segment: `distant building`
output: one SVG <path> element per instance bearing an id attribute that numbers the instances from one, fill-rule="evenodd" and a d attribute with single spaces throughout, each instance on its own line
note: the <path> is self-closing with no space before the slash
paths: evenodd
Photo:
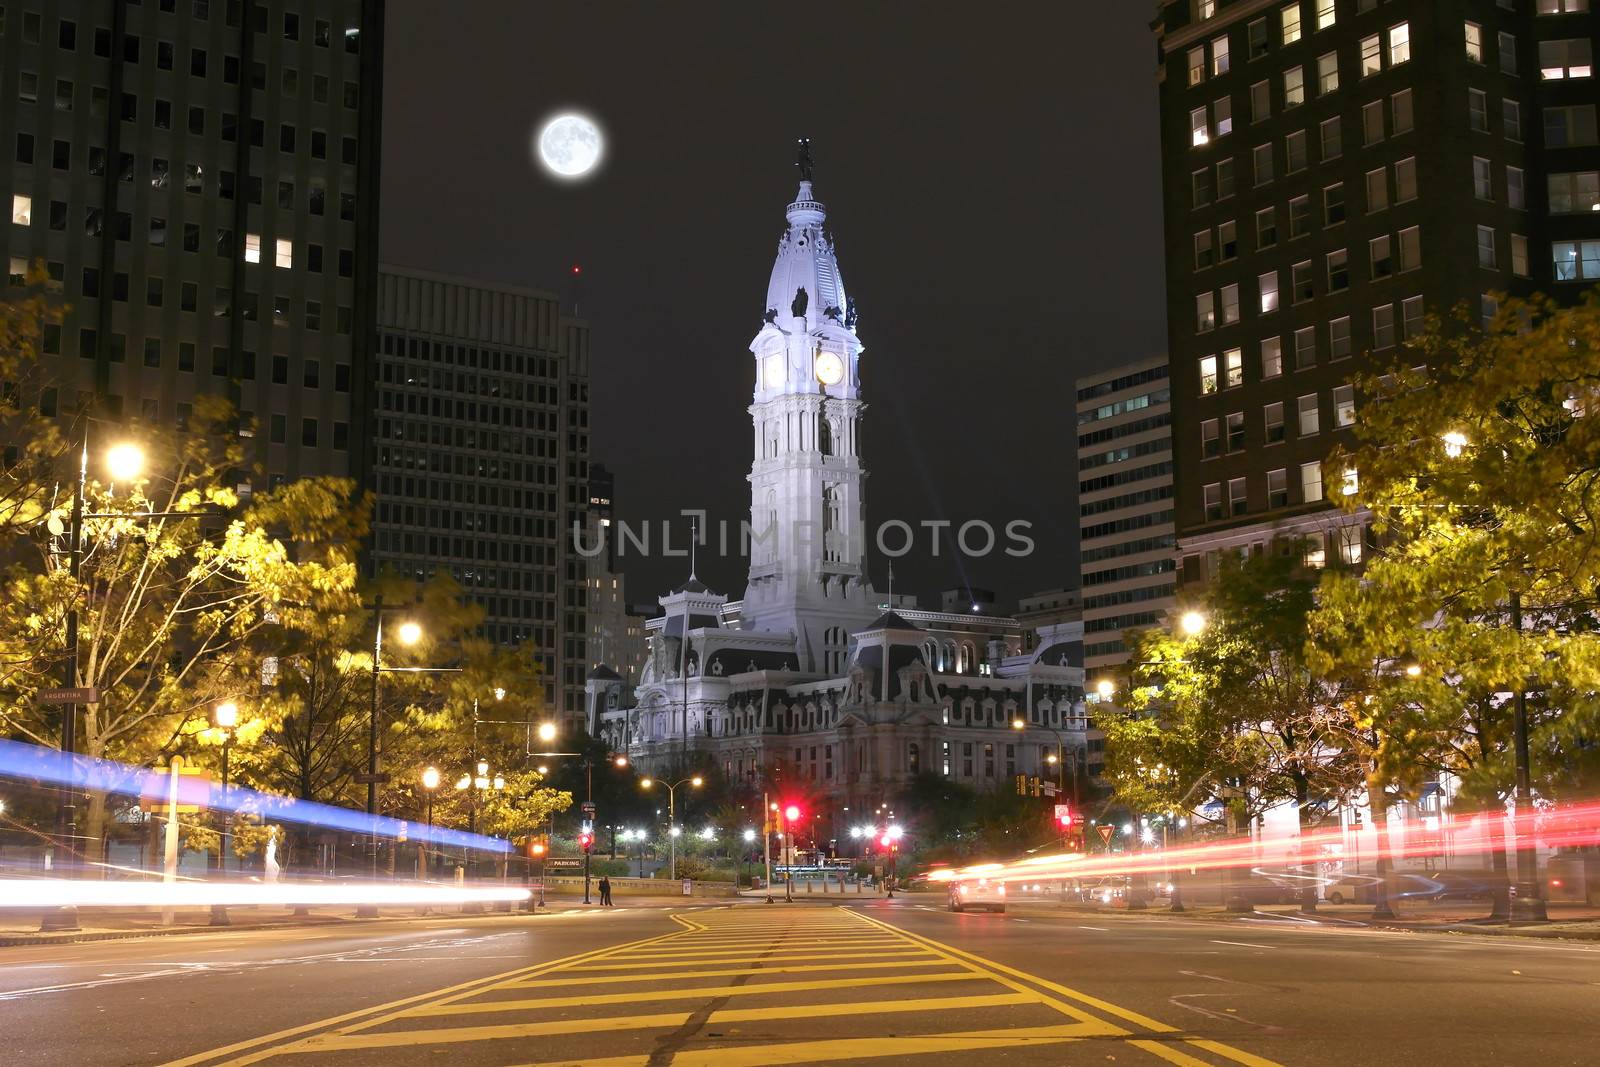
<path id="1" fill-rule="evenodd" d="M 590 591 L 588 610 L 588 656 L 591 664 L 605 664 L 630 688 L 638 682 L 646 656 L 645 620 L 656 612 L 653 606 L 641 614 L 635 614 L 627 603 L 625 577 L 616 566 L 615 541 L 615 479 L 604 465 L 596 463 L 590 466 L 588 520 L 593 536 L 586 539 L 585 545 L 598 547 L 603 541 L 603 550 L 587 559 Z"/>
<path id="2" fill-rule="evenodd" d="M 371 401 L 384 8 L 374 0 L 274 4 L 200 3 L 8 4 L 0 34 L 4 57 L 0 113 L 7 164 L 0 167 L 0 201 L 10 212 L 0 242 L 12 286 L 39 260 L 68 307 L 63 324 L 45 330 L 46 370 L 58 383 L 41 400 L 47 415 L 91 407 L 102 421 L 185 427 L 197 396 L 225 395 L 241 414 L 249 465 L 259 464 L 269 485 L 309 474 L 362 475 Z"/>
<path id="3" fill-rule="evenodd" d="M 860 426 L 865 407 L 858 367 L 857 307 L 845 293 L 823 207 L 806 179 L 788 209 L 752 354 L 754 454 L 749 478 L 754 536 L 744 599 L 733 602 L 694 577 L 660 600 L 659 616 L 649 621 L 649 653 L 632 708 L 613 707 L 600 715 L 608 741 L 648 771 L 710 761 L 731 780 L 782 790 L 792 784 L 815 798 L 830 821 L 893 798 L 917 775 L 934 774 L 983 790 L 1011 787 L 1015 774 L 1056 776 L 1047 760 L 1058 752 L 1078 768 L 1087 757 L 1088 725 L 1082 701 L 1081 625 L 1071 620 L 1041 628 L 1032 650 L 1024 653 L 1022 627 L 1012 616 L 989 614 L 994 595 L 968 590 L 942 598 L 944 611 L 919 610 L 911 598 L 877 593 L 867 575 Z"/>
<path id="4" fill-rule="evenodd" d="M 1098 671 L 1118 665 L 1127 660 L 1126 631 L 1163 623 L 1175 602 L 1176 558 L 1174 515 L 1174 470 L 1168 361 L 1159 357 L 1137 361 L 1077 379 L 1077 446 L 1081 615 L 1085 634 L 1084 667 L 1092 689 Z"/>
<path id="5" fill-rule="evenodd" d="M 1177 494 L 1173 502 L 1185 580 L 1206 578 L 1222 552 L 1260 551 L 1275 537 L 1305 538 L 1307 566 L 1359 566 L 1365 551 L 1365 520 L 1330 508 L 1344 478 L 1325 485 L 1322 462 L 1336 444 L 1349 444 L 1361 402 L 1350 383 L 1356 373 L 1400 359 L 1399 345 L 1460 304 L 1485 319 L 1495 311 L 1494 291 L 1574 299 L 1600 281 L 1600 154 L 1592 57 L 1599 7 L 1584 0 L 1299 0 L 1286 2 L 1163 0 L 1156 21 L 1166 231 L 1165 264 Z"/>
<path id="6" fill-rule="evenodd" d="M 582 720 L 587 670 L 589 571 L 570 534 L 573 522 L 584 523 L 589 501 L 589 334 L 586 322 L 566 317 L 552 293 L 386 266 L 381 277 L 373 471 L 377 498 L 373 537 L 372 565 L 424 580 L 440 569 L 447 570 L 485 612 L 484 635 L 499 643 L 527 643 L 545 673 L 547 703 L 555 714 Z"/>

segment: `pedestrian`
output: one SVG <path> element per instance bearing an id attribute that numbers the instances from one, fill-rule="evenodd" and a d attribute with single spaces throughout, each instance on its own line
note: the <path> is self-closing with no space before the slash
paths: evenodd
<path id="1" fill-rule="evenodd" d="M 611 884 L 607 876 L 602 875 L 599 882 L 600 902 L 602 906 L 613 906 Z"/>

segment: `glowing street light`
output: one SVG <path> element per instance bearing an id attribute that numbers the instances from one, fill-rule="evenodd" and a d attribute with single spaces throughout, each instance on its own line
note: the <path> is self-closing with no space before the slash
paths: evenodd
<path id="1" fill-rule="evenodd" d="M 1099 698 L 1103 701 L 1110 701 L 1115 693 L 1115 684 L 1110 678 L 1101 678 L 1096 685 L 1096 692 Z"/>
<path id="2" fill-rule="evenodd" d="M 748 844 L 754 841 L 756 836 L 756 831 L 752 828 L 746 828 L 742 834 L 743 840 Z"/>
<path id="3" fill-rule="evenodd" d="M 541 741 L 547 743 L 552 742 L 556 739 L 558 731 L 554 722 L 547 721 L 540 724 L 538 731 L 538 736 Z"/>
<path id="4" fill-rule="evenodd" d="M 397 632 L 398 638 L 402 644 L 409 646 L 418 643 L 422 636 L 422 630 L 419 624 L 409 620 L 401 623 Z"/>
<path id="5" fill-rule="evenodd" d="M 106 454 L 106 465 L 113 479 L 119 482 L 130 482 L 136 479 L 143 470 L 145 461 L 145 454 L 139 446 L 130 442 L 122 442 L 111 447 Z"/>
<path id="6" fill-rule="evenodd" d="M 1458 431 L 1451 431 L 1441 435 L 1446 455 L 1451 458 L 1459 458 L 1469 443 L 1468 438 L 1462 433 Z"/>
<path id="7" fill-rule="evenodd" d="M 424 789 L 431 791 L 437 789 L 441 781 L 441 775 L 439 770 L 433 766 L 429 766 L 422 771 L 421 780 Z M 429 821 L 431 825 L 431 816 Z"/>
<path id="8" fill-rule="evenodd" d="M 1181 616 L 1180 624 L 1184 633 L 1189 636 L 1197 636 L 1206 628 L 1207 622 L 1206 617 L 1199 611 L 1188 611 Z"/>

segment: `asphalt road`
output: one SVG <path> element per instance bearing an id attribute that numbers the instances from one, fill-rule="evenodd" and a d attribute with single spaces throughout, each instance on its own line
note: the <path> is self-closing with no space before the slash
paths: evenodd
<path id="1" fill-rule="evenodd" d="M 34 1065 L 208 1064 L 526 1064 L 539 1063 L 764 1065 L 861 1061 L 963 1064 L 1164 1063 L 1224 1065 L 1535 1064 L 1539 1067 L 1600 1062 L 1600 945 L 1460 935 L 1395 933 L 1274 921 L 1233 923 L 1073 913 L 949 914 L 931 896 L 892 901 L 619 908 L 615 911 L 211 934 L 0 950 L 0 1062 Z"/>

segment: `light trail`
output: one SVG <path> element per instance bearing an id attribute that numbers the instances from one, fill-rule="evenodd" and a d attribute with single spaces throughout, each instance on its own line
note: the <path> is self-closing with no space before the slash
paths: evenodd
<path id="1" fill-rule="evenodd" d="M 274 795 L 234 784 L 224 788 L 191 776 L 179 776 L 178 803 L 257 816 L 264 821 L 283 821 L 396 839 L 403 837 L 410 841 L 508 854 L 513 846 L 506 840 L 351 810 L 317 802 Z M 169 772 L 79 755 L 68 756 L 56 750 L 0 739 L 0 774 L 89 791 L 135 795 L 165 803 L 171 781 Z"/>
<path id="2" fill-rule="evenodd" d="M 1299 836 L 1260 841 L 1244 836 L 1166 848 L 1117 853 L 1063 853 L 1032 856 L 1003 864 L 988 863 L 931 872 L 930 881 L 947 881 L 975 877 L 1016 881 L 1044 878 L 1094 878 L 1167 873 L 1176 870 L 1198 871 L 1269 866 L 1284 868 L 1306 867 L 1346 858 L 1347 831 L 1341 827 L 1302 831 Z M 1485 853 L 1505 850 L 1518 838 L 1527 838 L 1539 848 L 1550 849 L 1600 845 L 1600 802 L 1589 802 L 1513 817 L 1496 812 L 1452 816 L 1449 834 L 1451 850 L 1460 853 Z M 1361 860 L 1396 860 L 1435 856 L 1441 852 L 1440 832 L 1403 824 L 1389 827 L 1387 847 L 1362 847 Z"/>
<path id="3" fill-rule="evenodd" d="M 150 907 L 198 908 L 216 905 L 232 906 L 423 905 L 522 902 L 530 898 L 529 889 L 507 886 L 463 887 L 381 882 L 321 883 L 299 882 L 130 882 L 51 879 L 0 879 L 0 909 L 34 909 L 68 907 Z"/>

